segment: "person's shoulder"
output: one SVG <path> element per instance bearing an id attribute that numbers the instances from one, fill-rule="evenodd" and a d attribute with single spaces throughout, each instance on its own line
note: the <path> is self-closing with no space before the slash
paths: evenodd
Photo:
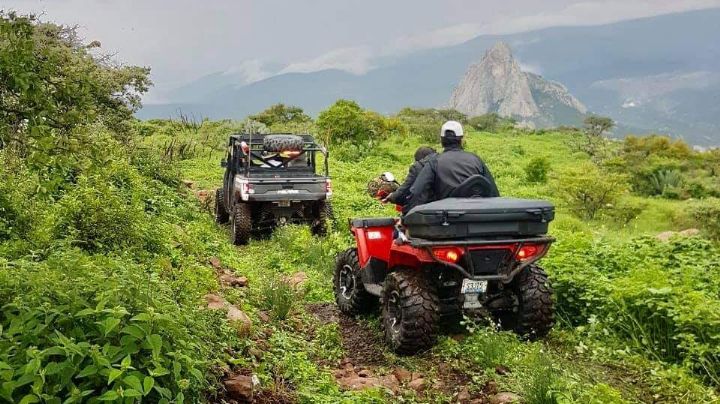
<path id="1" fill-rule="evenodd" d="M 420 163 L 420 165 L 424 165 L 433 160 L 437 158 L 438 154 L 437 153 L 433 153 L 424 157 L 424 158 L 417 162 L 415 163 Z"/>

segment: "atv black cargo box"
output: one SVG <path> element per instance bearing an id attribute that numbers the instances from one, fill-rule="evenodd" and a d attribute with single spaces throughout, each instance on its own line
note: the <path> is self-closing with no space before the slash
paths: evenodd
<path id="1" fill-rule="evenodd" d="M 407 228 L 410 237 L 429 239 L 444 239 L 503 236 L 508 237 L 521 237 L 547 234 L 549 222 L 554 219 L 554 206 L 547 201 L 506 198 L 449 198 L 414 207 L 403 219 L 403 223 Z"/>

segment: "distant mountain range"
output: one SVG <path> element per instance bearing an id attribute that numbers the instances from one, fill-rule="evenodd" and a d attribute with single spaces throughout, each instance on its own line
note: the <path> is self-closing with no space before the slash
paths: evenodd
<path id="1" fill-rule="evenodd" d="M 301 106 L 309 113 L 316 114 L 339 98 L 351 98 L 365 107 L 385 113 L 393 113 L 404 107 L 436 107 L 445 106 L 470 65 L 477 63 L 486 51 L 500 41 L 510 45 L 521 69 L 540 75 L 549 83 L 560 83 L 593 113 L 610 116 L 619 122 L 617 133 L 669 133 L 697 145 L 720 145 L 720 23 L 720 9 L 707 9 L 593 26 L 558 27 L 507 35 L 483 35 L 459 45 L 416 52 L 412 54 L 378 60 L 375 68 L 360 76 L 335 69 L 308 73 L 286 73 L 245 85 L 234 80 L 232 75 L 212 74 L 178 89 L 169 98 L 178 101 L 170 104 L 148 104 L 137 115 L 142 118 L 177 116 L 178 110 L 198 116 L 214 118 L 242 118 L 278 102 Z M 536 82 L 537 76 L 527 74 L 529 83 Z"/>

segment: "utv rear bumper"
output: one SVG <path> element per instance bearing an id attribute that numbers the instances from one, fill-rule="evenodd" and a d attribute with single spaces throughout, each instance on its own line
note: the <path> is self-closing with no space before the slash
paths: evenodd
<path id="1" fill-rule="evenodd" d="M 326 193 L 283 193 L 281 191 L 265 194 L 251 194 L 248 198 L 248 202 L 286 202 L 284 201 L 296 202 L 319 201 L 328 199 Z"/>

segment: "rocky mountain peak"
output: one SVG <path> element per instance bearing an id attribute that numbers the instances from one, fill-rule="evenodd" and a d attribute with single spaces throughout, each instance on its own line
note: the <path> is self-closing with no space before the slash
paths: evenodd
<path id="1" fill-rule="evenodd" d="M 522 71 L 519 64 L 515 59 L 508 44 L 499 42 L 486 51 L 480 62 L 470 66 L 462 80 L 453 92 L 449 103 L 450 107 L 472 116 L 493 112 L 503 116 L 515 118 L 527 126 L 554 126 L 564 124 L 578 124 L 587 109 L 559 83 L 546 80 L 540 76 Z"/>
<path id="2" fill-rule="evenodd" d="M 514 61 L 511 48 L 507 43 L 503 42 L 498 42 L 492 47 L 487 50 L 483 59 L 494 60 L 492 61 L 503 63 L 510 63 Z"/>

